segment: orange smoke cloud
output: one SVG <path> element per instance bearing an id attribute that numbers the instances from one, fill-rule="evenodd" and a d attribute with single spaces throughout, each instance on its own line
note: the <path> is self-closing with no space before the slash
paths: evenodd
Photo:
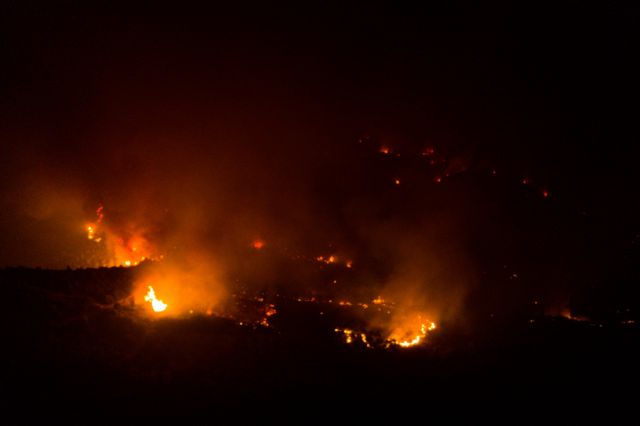
<path id="1" fill-rule="evenodd" d="M 163 316 L 177 317 L 195 313 L 202 314 L 219 311 L 227 299 L 227 292 L 219 269 L 214 265 L 209 257 L 204 257 L 194 253 L 176 257 L 160 262 L 147 265 L 140 271 L 134 284 L 133 295 L 134 303 L 139 306 L 148 308 L 150 299 L 149 288 L 153 288 L 154 294 L 167 308 L 161 310 Z M 156 315 L 158 310 L 154 307 L 152 315 Z"/>

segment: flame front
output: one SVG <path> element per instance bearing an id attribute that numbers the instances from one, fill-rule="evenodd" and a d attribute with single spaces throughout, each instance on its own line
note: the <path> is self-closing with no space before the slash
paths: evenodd
<path id="1" fill-rule="evenodd" d="M 433 330 L 436 328 L 436 324 L 432 322 L 428 323 L 430 324 L 422 323 L 420 327 L 420 333 L 414 337 L 410 340 L 406 340 L 398 341 L 392 338 L 390 342 L 404 348 L 411 347 L 419 344 L 426 336 L 428 332 Z"/>
<path id="2" fill-rule="evenodd" d="M 148 291 L 144 298 L 145 301 L 150 302 L 152 309 L 156 312 L 161 312 L 165 311 L 168 305 L 161 300 L 157 299 L 155 295 L 155 292 L 152 286 L 148 286 Z"/>
<path id="3" fill-rule="evenodd" d="M 425 322 L 420 325 L 420 331 L 413 331 L 413 333 L 417 333 L 411 337 L 401 338 L 396 337 L 394 333 L 390 336 L 384 338 L 381 346 L 385 348 L 395 347 L 408 348 L 421 344 L 429 333 L 437 328 L 436 324 L 433 322 Z M 360 340 L 367 348 L 372 348 L 373 346 L 368 339 L 366 333 L 361 331 L 356 331 L 346 328 L 335 328 L 334 331 L 343 335 L 345 343 L 350 344 Z M 405 336 L 412 332 L 411 330 L 407 330 L 401 335 Z M 372 342 L 377 339 L 373 338 Z"/>

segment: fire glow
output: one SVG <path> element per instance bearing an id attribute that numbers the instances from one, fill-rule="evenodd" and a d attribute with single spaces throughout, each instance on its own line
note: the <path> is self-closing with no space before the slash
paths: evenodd
<path id="1" fill-rule="evenodd" d="M 145 302 L 149 302 L 154 312 L 163 312 L 167 309 L 168 305 L 161 300 L 157 299 L 154 290 L 152 286 L 148 286 L 148 291 L 144 298 Z"/>
<path id="2" fill-rule="evenodd" d="M 436 324 L 432 322 L 427 323 L 422 323 L 420 326 L 420 332 L 410 340 L 406 340 L 398 341 L 392 338 L 388 339 L 391 343 L 399 346 L 405 348 L 417 345 L 427 336 L 428 332 L 432 331 L 436 329 Z"/>
<path id="3" fill-rule="evenodd" d="M 332 265 L 337 264 L 342 265 L 350 269 L 353 267 L 353 261 L 348 259 L 340 258 L 336 255 L 321 256 L 316 256 L 315 260 L 320 263 L 323 263 L 327 265 Z"/>
<path id="4" fill-rule="evenodd" d="M 143 226 L 135 225 L 137 226 L 130 225 L 125 228 L 117 227 L 105 220 L 104 206 L 100 205 L 96 211 L 96 221 L 85 225 L 87 239 L 96 243 L 103 243 L 106 258 L 100 266 L 120 266 L 127 267 L 136 266 L 146 260 L 160 258 L 163 256 L 156 256 L 154 248 L 145 235 Z"/>
<path id="5" fill-rule="evenodd" d="M 178 318 L 187 315 L 227 315 L 225 298 L 229 283 L 218 277 L 225 268 L 217 268 L 215 258 L 208 257 L 209 243 L 202 243 L 199 238 L 180 237 L 181 244 L 178 249 L 164 240 L 165 236 L 157 231 L 166 229 L 164 222 L 152 220 L 153 215 L 145 215 L 119 208 L 120 204 L 114 203 L 112 209 L 99 205 L 92 220 L 85 222 L 86 239 L 97 243 L 105 255 L 102 266 L 134 267 L 146 260 L 164 260 L 160 262 L 151 262 L 134 273 L 138 275 L 135 293 L 135 302 L 146 307 L 148 303 L 155 313 L 166 312 L 168 308 L 167 299 L 172 303 L 168 316 Z M 332 324 L 331 329 L 343 335 L 347 344 L 357 343 L 369 347 L 395 347 L 406 348 L 422 345 L 428 340 L 428 334 L 436 329 L 436 323 L 430 319 L 441 321 L 442 317 L 427 304 L 406 300 L 402 297 L 404 285 L 384 295 L 379 295 L 374 298 L 348 300 L 349 295 L 337 292 L 348 289 L 351 279 L 367 272 L 366 256 L 360 258 L 360 252 L 347 251 L 332 242 L 324 252 L 303 251 L 297 247 L 285 249 L 274 240 L 261 238 L 270 235 L 262 229 L 244 235 L 238 240 L 246 253 L 253 252 L 261 253 L 248 257 L 249 261 L 259 260 L 265 264 L 284 257 L 314 264 L 313 273 L 323 273 L 322 282 L 331 284 L 331 292 L 326 301 L 316 300 L 325 297 L 315 296 L 306 299 L 304 294 L 294 294 L 298 301 L 337 305 L 349 316 L 356 311 L 364 321 L 357 329 L 341 328 L 346 324 Z M 445 167 L 444 159 L 432 146 L 414 154 L 384 145 L 378 147 L 378 152 L 393 160 L 402 153 L 403 158 L 418 154 L 433 166 L 441 163 Z M 415 177 L 401 172 L 386 176 L 395 186 L 416 184 Z M 439 168 L 428 175 L 426 182 L 438 184 L 448 182 L 449 169 Z M 267 304 L 255 322 L 269 328 L 269 320 L 277 311 L 274 304 Z M 243 279 L 234 278 L 237 285 L 244 285 Z M 156 290 L 160 290 L 163 300 L 156 298 Z M 251 320 L 242 319 L 242 323 L 251 323 L 255 318 L 251 316 Z M 238 312 L 227 314 L 236 319 Z M 549 196 L 545 188 L 542 196 Z M 196 243 L 195 250 L 188 245 Z M 154 283 L 156 289 L 147 284 Z M 532 182 L 526 177 L 526 183 Z"/>

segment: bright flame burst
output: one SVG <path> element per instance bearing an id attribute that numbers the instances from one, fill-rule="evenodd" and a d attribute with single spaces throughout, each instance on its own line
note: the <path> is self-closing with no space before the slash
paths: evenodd
<path id="1" fill-rule="evenodd" d="M 144 298 L 145 302 L 150 302 L 152 309 L 156 312 L 161 312 L 165 311 L 168 305 L 161 300 L 157 299 L 155 295 L 155 292 L 152 286 L 148 286 L 148 291 Z"/>

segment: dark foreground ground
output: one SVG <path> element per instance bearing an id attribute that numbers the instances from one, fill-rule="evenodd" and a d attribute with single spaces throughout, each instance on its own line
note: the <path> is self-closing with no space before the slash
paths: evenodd
<path id="1" fill-rule="evenodd" d="M 638 401 L 638 330 L 637 324 L 576 322 L 559 318 L 539 318 L 534 321 L 513 318 L 491 319 L 472 327 L 441 328 L 424 347 L 412 349 L 372 349 L 344 344 L 326 320 L 319 320 L 314 305 L 282 301 L 270 328 L 240 326 L 235 320 L 212 317 L 151 321 L 137 314 L 133 308 L 112 303 L 127 295 L 129 272 L 116 268 L 79 271 L 4 270 L 0 272 L 3 299 L 0 322 L 2 329 L 1 382 L 3 422 L 29 423 L 38 417 L 89 424 L 103 422 L 127 423 L 135 418 L 167 420 L 177 417 L 199 417 L 209 423 L 221 420 L 241 423 L 248 417 L 269 421 L 289 420 L 305 423 L 296 413 L 303 409 L 310 420 L 322 416 L 345 415 L 359 417 L 426 418 L 436 412 L 450 416 L 519 412 L 523 421 L 538 416 L 548 417 L 558 408 L 571 418 L 579 415 L 588 417 L 597 412 L 609 416 L 629 412 Z"/>

